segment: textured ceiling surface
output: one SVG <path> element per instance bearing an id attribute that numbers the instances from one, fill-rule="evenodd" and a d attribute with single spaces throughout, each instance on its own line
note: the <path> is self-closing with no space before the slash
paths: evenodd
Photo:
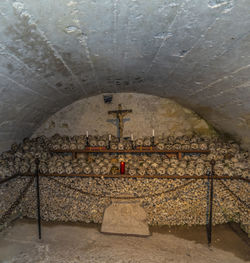
<path id="1" fill-rule="evenodd" d="M 31 135 L 38 126 L 51 115 L 63 107 L 81 98 L 102 93 L 121 92 L 135 92 L 152 94 L 173 99 L 194 110 L 218 129 L 230 134 L 241 140 L 243 145 L 250 149 L 250 0 L 118 0 L 18 0 L 1 0 L 0 6 L 0 150 L 6 149 L 11 143 Z"/>

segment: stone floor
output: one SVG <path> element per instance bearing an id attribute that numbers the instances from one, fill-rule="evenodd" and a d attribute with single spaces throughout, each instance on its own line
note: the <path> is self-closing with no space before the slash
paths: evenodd
<path id="1" fill-rule="evenodd" d="M 129 236 L 107 235 L 100 233 L 97 225 L 63 224 L 43 224 L 41 242 L 37 238 L 37 226 L 34 221 L 21 220 L 15 223 L 12 227 L 7 229 L 0 233 L 0 263 L 91 263 L 99 262 L 104 263 L 137 263 L 141 262 L 146 263 L 168 262 L 199 263 L 214 262 L 227 263 L 250 262 L 249 247 L 235 232 L 229 230 L 225 231 L 215 228 L 214 239 L 211 249 L 205 243 L 205 235 L 203 231 L 193 229 L 177 231 L 176 228 L 153 228 L 153 232 L 152 236 L 146 238 Z M 224 245 L 225 249 L 217 248 L 223 238 L 225 238 Z M 232 250 L 231 252 L 224 250 Z"/>

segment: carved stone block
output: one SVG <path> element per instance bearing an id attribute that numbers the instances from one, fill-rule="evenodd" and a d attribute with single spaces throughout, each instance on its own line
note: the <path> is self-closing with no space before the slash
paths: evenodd
<path id="1" fill-rule="evenodd" d="M 101 232 L 105 233 L 116 234 L 130 235 L 143 236 L 150 236 L 149 228 L 146 222 L 146 213 L 140 205 L 140 199 L 132 199 L 120 198 L 118 199 L 112 199 L 112 204 L 106 208 L 103 219 L 101 230 Z"/>

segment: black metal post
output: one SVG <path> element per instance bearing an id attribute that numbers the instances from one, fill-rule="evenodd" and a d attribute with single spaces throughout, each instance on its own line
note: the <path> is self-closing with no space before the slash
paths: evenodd
<path id="1" fill-rule="evenodd" d="M 40 240 L 41 238 L 41 224 L 40 207 L 40 193 L 39 176 L 39 163 L 40 163 L 39 159 L 36 159 L 36 184 L 37 200 L 37 214 L 38 222 L 37 220 L 38 224 L 38 234 Z"/>
<path id="2" fill-rule="evenodd" d="M 214 170 L 215 160 L 211 160 L 210 165 L 211 163 L 211 167 L 210 182 L 210 190 L 209 207 L 209 217 L 208 234 L 208 245 L 212 244 L 211 243 L 212 237 L 212 217 L 213 201 L 213 182 Z"/>

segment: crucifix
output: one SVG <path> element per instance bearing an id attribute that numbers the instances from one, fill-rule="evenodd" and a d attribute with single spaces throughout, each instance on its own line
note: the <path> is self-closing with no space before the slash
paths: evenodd
<path id="1" fill-rule="evenodd" d="M 122 106 L 120 103 L 118 106 L 118 110 L 110 111 L 108 111 L 108 114 L 112 114 L 115 115 L 118 120 L 119 128 L 119 137 L 120 139 L 123 138 L 124 121 L 123 119 L 124 117 L 127 113 L 131 113 L 133 111 L 131 110 L 124 110 L 123 111 Z"/>

